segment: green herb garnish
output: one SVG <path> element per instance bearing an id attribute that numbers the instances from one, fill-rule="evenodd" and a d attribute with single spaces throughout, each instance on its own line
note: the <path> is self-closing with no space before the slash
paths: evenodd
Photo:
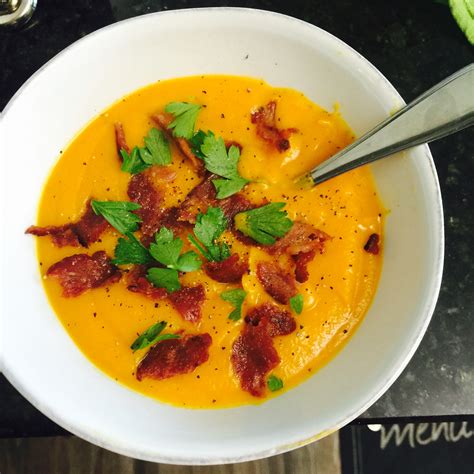
<path id="1" fill-rule="evenodd" d="M 159 165 L 164 166 L 170 164 L 172 160 L 172 157 L 169 144 L 163 132 L 155 128 L 152 128 L 144 139 L 145 146 L 139 149 L 140 156 L 143 162 L 148 165 Z"/>
<path id="2" fill-rule="evenodd" d="M 237 214 L 234 219 L 237 230 L 250 237 L 259 243 L 266 245 L 271 245 L 275 243 L 276 239 L 285 235 L 292 227 L 293 223 L 287 216 L 287 212 L 281 210 L 285 205 L 285 203 L 277 202 L 268 204 L 264 206 Z"/>
<path id="3" fill-rule="evenodd" d="M 140 155 L 139 149 L 138 147 L 134 147 L 129 155 L 125 149 L 121 149 L 120 152 L 123 159 L 123 164 L 122 162 L 121 170 L 125 172 L 129 172 L 131 174 L 138 174 L 146 169 L 151 166 L 143 161 Z"/>
<path id="4" fill-rule="evenodd" d="M 304 300 L 303 299 L 303 295 L 299 294 L 298 294 L 294 296 L 289 299 L 291 309 L 297 314 L 301 314 L 303 307 Z"/>
<path id="5" fill-rule="evenodd" d="M 164 320 L 153 325 L 137 337 L 130 347 L 135 352 L 136 350 L 143 349 L 159 341 L 167 339 L 176 339 L 181 337 L 177 334 L 160 334 L 166 326 L 167 324 Z"/>
<path id="6" fill-rule="evenodd" d="M 203 143 L 206 136 L 214 136 L 213 132 L 212 131 L 208 131 L 207 133 L 202 130 L 200 130 L 194 134 L 191 139 L 188 140 L 189 143 L 191 147 L 191 152 L 192 150 L 193 154 L 204 160 L 204 156 L 201 151 L 201 147 Z"/>
<path id="7" fill-rule="evenodd" d="M 181 137 L 187 139 L 191 139 L 194 134 L 195 123 L 201 107 L 201 105 L 183 102 L 173 102 L 166 105 L 165 112 L 174 115 L 174 119 L 168 126 L 168 128 L 173 130 L 173 135 L 176 137 Z"/>
<path id="8" fill-rule="evenodd" d="M 149 252 L 153 258 L 167 268 L 152 268 L 148 270 L 147 277 L 154 286 L 166 288 L 170 292 L 177 291 L 180 287 L 178 272 L 188 272 L 198 270 L 201 266 L 201 260 L 196 252 L 192 251 L 181 254 L 183 243 L 182 239 L 173 237 L 173 231 L 163 226 L 155 235 L 155 242 L 150 244 Z"/>
<path id="9" fill-rule="evenodd" d="M 212 180 L 217 192 L 217 199 L 223 199 L 241 190 L 249 181 L 241 176 L 238 171 L 238 163 L 240 156 L 240 152 L 239 148 L 233 145 L 227 151 L 222 137 L 216 138 L 213 133 L 209 133 L 204 136 L 200 136 L 198 141 L 201 141 L 200 149 L 201 155 L 207 170 L 225 179 L 216 179 Z"/>
<path id="10" fill-rule="evenodd" d="M 150 244 L 150 253 L 157 261 L 166 266 L 174 267 L 177 262 L 183 246 L 183 241 L 179 238 L 174 238 L 172 230 L 171 230 L 163 226 L 155 235 L 155 243 Z"/>
<path id="11" fill-rule="evenodd" d="M 228 222 L 221 208 L 208 207 L 205 214 L 199 213 L 196 218 L 196 223 L 194 227 L 194 233 L 198 240 L 192 235 L 187 236 L 189 239 L 203 255 L 208 261 L 222 261 L 230 256 L 230 249 L 226 243 L 217 243 L 215 242 L 221 235 L 227 227 Z"/>
<path id="12" fill-rule="evenodd" d="M 115 257 L 111 262 L 116 265 L 133 264 L 148 264 L 153 262 L 153 258 L 151 256 L 149 250 L 131 233 L 127 235 L 127 239 L 123 238 L 119 238 L 115 250 Z"/>
<path id="13" fill-rule="evenodd" d="M 161 288 L 165 288 L 169 292 L 173 292 L 179 290 L 181 287 L 179 280 L 179 273 L 175 269 L 161 268 L 150 268 L 147 273 L 147 279 L 155 286 Z"/>
<path id="14" fill-rule="evenodd" d="M 219 200 L 230 196 L 240 191 L 249 181 L 246 179 L 239 177 L 238 178 L 226 179 L 217 179 L 213 180 L 213 184 L 215 185 L 217 193 L 216 196 Z"/>
<path id="15" fill-rule="evenodd" d="M 126 235 L 135 231 L 138 229 L 138 225 L 141 221 L 140 217 L 130 211 L 138 210 L 142 207 L 139 204 L 131 202 L 111 201 L 101 201 L 91 200 L 91 206 L 93 210 L 97 215 L 101 215 L 116 229 L 121 233 Z"/>
<path id="16" fill-rule="evenodd" d="M 274 375 L 270 375 L 268 379 L 267 380 L 267 385 L 270 391 L 274 392 L 279 390 L 283 388 L 283 380 L 278 377 Z"/>
<path id="17" fill-rule="evenodd" d="M 219 296 L 225 301 L 231 303 L 235 307 L 233 311 L 229 314 L 228 319 L 233 321 L 237 321 L 241 319 L 241 313 L 242 305 L 247 293 L 241 289 L 235 289 L 231 290 L 225 291 Z"/>
<path id="18" fill-rule="evenodd" d="M 137 174 L 143 171 L 153 165 L 165 166 L 171 163 L 172 157 L 169 144 L 163 132 L 155 128 L 151 128 L 144 140 L 145 146 L 140 148 L 136 146 L 132 150 L 129 155 L 125 149 L 119 150 L 123 159 L 121 170 L 133 174 Z"/>
<path id="19" fill-rule="evenodd" d="M 201 261 L 198 256 L 194 251 L 187 252 L 184 254 L 180 255 L 183 245 L 182 239 L 178 238 L 174 238 L 172 231 L 165 227 L 162 227 L 159 232 L 155 234 L 155 243 L 150 243 L 150 252 L 154 259 L 169 268 L 184 272 L 193 271 L 199 269 L 201 265 Z"/>

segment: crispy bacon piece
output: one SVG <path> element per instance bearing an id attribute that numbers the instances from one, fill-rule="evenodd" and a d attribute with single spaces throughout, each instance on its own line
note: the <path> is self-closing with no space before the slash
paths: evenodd
<path id="1" fill-rule="evenodd" d="M 248 392 L 255 397 L 261 397 L 265 395 L 266 378 L 267 374 L 279 364 L 280 360 L 276 350 L 273 345 L 272 338 L 265 331 L 257 330 L 245 330 L 235 341 L 232 348 L 231 361 L 235 372 L 239 378 L 242 389 Z"/>
<path id="2" fill-rule="evenodd" d="M 255 208 L 256 206 L 249 201 L 246 197 L 241 194 L 235 194 L 219 201 L 219 205 L 222 209 L 225 215 L 229 222 L 229 226 L 232 227 L 233 225 L 233 220 L 236 214 Z"/>
<path id="3" fill-rule="evenodd" d="M 198 213 L 206 213 L 208 206 L 221 207 L 228 221 L 229 227 L 233 226 L 233 219 L 237 213 L 251 209 L 255 207 L 246 197 L 241 194 L 235 194 L 227 198 L 218 200 L 216 197 L 216 191 L 212 180 L 218 177 L 212 174 L 208 174 L 203 181 L 192 189 L 188 194 L 179 208 L 179 215 L 178 219 L 183 222 L 194 224 Z"/>
<path id="4" fill-rule="evenodd" d="M 309 277 L 309 273 L 307 269 L 307 265 L 313 260 L 316 254 L 316 250 L 312 250 L 308 252 L 300 252 L 292 257 L 295 263 L 295 276 L 296 280 L 300 283 L 306 282 Z"/>
<path id="5" fill-rule="evenodd" d="M 239 378 L 242 389 L 257 397 L 265 395 L 266 375 L 279 364 L 280 359 L 273 345 L 272 337 L 287 335 L 293 332 L 296 328 L 296 321 L 288 311 L 283 310 L 272 304 L 266 303 L 252 309 L 245 318 L 245 323 L 242 333 L 235 341 L 232 348 L 231 361 L 235 372 Z"/>
<path id="6" fill-rule="evenodd" d="M 77 247 L 81 245 L 77 236 L 72 229 L 72 224 L 67 224 L 62 226 L 47 226 L 43 227 L 35 226 L 31 226 L 26 229 L 25 234 L 29 234 L 41 237 L 50 235 L 53 243 L 58 247 L 71 246 Z"/>
<path id="7" fill-rule="evenodd" d="M 150 283 L 146 277 L 147 267 L 143 265 L 138 265 L 128 274 L 128 284 L 127 289 L 132 292 L 142 294 L 152 299 L 156 300 L 160 300 L 165 298 L 169 295 L 165 288 L 158 288 L 154 286 Z"/>
<path id="8" fill-rule="evenodd" d="M 280 309 L 279 307 L 270 303 L 266 303 L 253 308 L 249 311 L 244 320 L 247 325 L 258 328 L 267 332 L 270 337 L 287 335 L 293 332 L 296 328 L 296 322 L 293 316 L 288 311 Z"/>
<path id="9" fill-rule="evenodd" d="M 87 247 L 92 243 L 98 241 L 102 233 L 107 229 L 109 225 L 103 217 L 94 213 L 89 200 L 86 205 L 86 211 L 78 222 L 66 224 L 61 226 L 48 226 L 44 227 L 30 226 L 24 233 L 38 236 L 43 236 L 50 235 L 54 244 L 59 247 L 68 246 L 80 246 Z"/>
<path id="10" fill-rule="evenodd" d="M 180 211 L 179 207 L 174 206 L 163 210 L 159 221 L 160 227 L 163 226 L 173 230 L 176 234 L 184 230 L 188 230 L 192 228 L 192 226 L 188 222 L 179 220 Z"/>
<path id="11" fill-rule="evenodd" d="M 162 131 L 167 135 L 168 139 L 175 143 L 177 148 L 185 158 L 187 158 L 192 164 L 197 173 L 201 176 L 203 175 L 205 171 L 203 163 L 192 151 L 186 139 L 174 137 L 168 128 L 169 125 L 173 120 L 172 116 L 168 114 L 156 114 L 151 117 L 155 124 L 159 126 Z"/>
<path id="12" fill-rule="evenodd" d="M 212 182 L 215 176 L 210 174 L 199 184 L 190 191 L 180 206 L 178 220 L 181 221 L 193 224 L 196 222 L 196 217 L 198 213 L 206 213 L 208 206 L 216 205 L 217 201 L 215 188 Z"/>
<path id="13" fill-rule="evenodd" d="M 204 265 L 205 272 L 213 279 L 222 283 L 235 283 L 239 282 L 248 269 L 248 261 L 241 261 L 238 254 L 234 253 L 224 261 L 218 262 L 209 262 Z"/>
<path id="14" fill-rule="evenodd" d="M 212 337 L 207 333 L 202 334 L 186 335 L 178 339 L 170 339 L 161 341 L 154 345 L 147 353 L 138 366 L 136 373 L 136 378 L 140 381 L 146 377 L 158 380 L 165 379 L 176 375 L 189 373 L 195 370 L 195 368 L 207 361 L 209 357 L 209 349 L 212 342 Z"/>
<path id="15" fill-rule="evenodd" d="M 157 218 L 156 230 L 158 230 L 162 227 L 165 227 L 173 231 L 174 235 L 177 236 L 184 231 L 189 231 L 193 227 L 187 222 L 178 220 L 179 212 L 179 208 L 174 206 L 169 208 L 163 209 L 161 213 Z M 144 234 L 140 239 L 143 245 L 147 248 L 154 241 L 153 234 Z"/>
<path id="16" fill-rule="evenodd" d="M 89 201 L 87 205 L 86 211 L 79 221 L 71 226 L 74 233 L 76 234 L 79 241 L 82 246 L 87 247 L 91 244 L 99 240 L 102 234 L 109 226 L 108 222 L 100 215 L 95 214 L 91 206 Z"/>
<path id="17" fill-rule="evenodd" d="M 201 285 L 191 287 L 183 287 L 180 289 L 169 294 L 168 298 L 175 309 L 180 313 L 184 320 L 192 322 L 198 322 L 201 318 L 201 308 L 205 298 L 205 294 L 204 287 Z"/>
<path id="18" fill-rule="evenodd" d="M 126 141 L 126 139 L 122 123 L 118 122 L 114 123 L 117 151 L 120 158 L 121 160 L 122 158 L 120 151 L 122 149 L 123 149 L 128 153 L 130 153 L 130 149 Z"/>
<path id="19" fill-rule="evenodd" d="M 368 240 L 364 247 L 365 251 L 374 255 L 378 255 L 380 250 L 379 246 L 380 236 L 376 233 L 374 233 L 370 235 Z"/>
<path id="20" fill-rule="evenodd" d="M 303 222 L 296 221 L 288 233 L 274 244 L 266 249 L 271 255 L 279 255 L 286 253 L 291 256 L 295 264 L 295 277 L 298 282 L 302 283 L 308 280 L 309 274 L 306 266 L 313 260 L 318 252 L 323 254 L 325 242 L 331 237 L 328 234 L 315 228 L 311 225 Z"/>
<path id="21" fill-rule="evenodd" d="M 258 136 L 273 146 L 280 152 L 287 151 L 290 147 L 289 136 L 298 130 L 294 128 L 282 129 L 278 129 L 276 125 L 276 119 L 275 115 L 276 107 L 276 101 L 270 101 L 265 107 L 259 107 L 256 111 L 251 114 L 251 122 L 256 125 L 256 131 Z"/>
<path id="22" fill-rule="evenodd" d="M 128 195 L 131 200 L 141 205 L 141 208 L 134 212 L 142 219 L 141 230 L 144 235 L 152 235 L 157 231 L 160 226 L 160 221 L 162 210 L 161 206 L 163 197 L 161 191 L 156 188 L 146 173 L 142 172 L 133 176 L 130 180 L 128 187 Z"/>
<path id="23" fill-rule="evenodd" d="M 90 289 L 99 287 L 109 283 L 115 283 L 121 278 L 121 272 L 116 266 L 111 264 L 109 259 L 104 251 L 98 251 L 91 256 L 84 254 L 76 254 L 65 258 L 51 266 L 46 273 L 47 276 L 57 278 L 63 289 L 63 296 L 68 297 L 74 297 L 79 295 Z"/>
<path id="24" fill-rule="evenodd" d="M 280 255 L 284 253 L 291 255 L 296 255 L 302 252 L 319 251 L 321 254 L 324 250 L 324 244 L 330 237 L 329 235 L 315 228 L 311 225 L 303 222 L 295 221 L 294 224 L 288 233 L 274 244 L 265 248 L 269 253 L 275 255 Z"/>
<path id="25" fill-rule="evenodd" d="M 259 262 L 257 265 L 257 276 L 262 285 L 267 293 L 271 296 L 278 302 L 282 304 L 288 304 L 291 297 L 295 296 L 297 292 L 294 278 L 286 272 L 275 262 Z"/>

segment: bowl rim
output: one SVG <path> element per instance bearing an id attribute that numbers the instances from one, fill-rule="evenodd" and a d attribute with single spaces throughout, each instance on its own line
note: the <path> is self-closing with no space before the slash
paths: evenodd
<path id="1" fill-rule="evenodd" d="M 70 425 L 66 418 L 41 402 L 30 389 L 24 386 L 9 368 L 0 347 L 0 371 L 15 388 L 22 395 L 36 408 L 55 423 L 77 436 L 98 446 L 129 457 L 162 463 L 204 465 L 233 463 L 256 460 L 287 452 L 320 439 L 338 430 L 353 420 L 366 410 L 382 396 L 401 374 L 417 349 L 428 327 L 436 305 L 441 285 L 444 259 L 444 220 L 440 186 L 432 156 L 429 147 L 425 144 L 416 148 L 422 149 L 430 175 L 425 178 L 437 200 L 432 201 L 434 224 L 438 234 L 439 244 L 437 250 L 436 272 L 427 286 L 427 297 L 425 301 L 423 319 L 416 333 L 412 334 L 409 349 L 398 362 L 397 367 L 381 384 L 378 390 L 372 393 L 363 406 L 349 413 L 345 413 L 334 426 L 327 430 L 288 444 L 284 444 L 268 449 L 236 456 L 215 457 L 210 459 L 195 456 L 191 457 L 184 456 L 174 457 L 163 455 L 158 452 L 150 453 L 139 452 L 134 449 L 118 447 L 110 440 L 104 440 L 85 430 Z M 125 19 L 108 25 L 92 32 L 74 42 L 56 54 L 27 79 L 11 98 L 0 113 L 0 133 L 2 129 L 2 124 L 10 109 L 25 90 L 50 66 L 64 55 L 73 54 L 75 49 L 103 34 L 127 24 L 143 21 L 152 17 L 203 14 L 218 12 L 236 12 L 250 15 L 269 16 L 296 24 L 303 28 L 311 29 L 337 44 L 363 64 L 380 79 L 385 89 L 404 106 L 405 102 L 398 92 L 383 74 L 368 60 L 345 42 L 323 29 L 313 24 L 285 14 L 267 10 L 242 7 L 200 7 L 154 12 Z"/>

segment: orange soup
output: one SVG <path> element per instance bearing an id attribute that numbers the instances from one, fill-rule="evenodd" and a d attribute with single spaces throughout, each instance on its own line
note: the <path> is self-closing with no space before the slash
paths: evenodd
<path id="1" fill-rule="evenodd" d="M 134 92 L 111 106 L 82 130 L 61 155 L 46 184 L 39 207 L 38 226 L 28 230 L 38 236 L 38 257 L 48 299 L 73 341 L 96 366 L 118 382 L 149 396 L 180 407 L 196 408 L 227 407 L 260 402 L 302 383 L 333 357 L 357 329 L 375 294 L 382 263 L 380 244 L 384 215 L 369 168 L 362 167 L 310 189 L 296 185 L 296 178 L 349 144 L 355 138 L 337 111 L 327 112 L 296 90 L 273 87 L 258 79 L 228 76 L 200 76 L 161 81 Z"/>

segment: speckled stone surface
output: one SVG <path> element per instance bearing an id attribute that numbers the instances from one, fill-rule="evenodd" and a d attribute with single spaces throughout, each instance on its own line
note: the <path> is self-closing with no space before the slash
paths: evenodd
<path id="1" fill-rule="evenodd" d="M 462 67 L 474 61 L 474 51 L 457 27 L 446 6 L 431 0 L 402 0 L 395 2 L 382 2 L 378 0 L 247 1 L 145 0 L 77 0 L 70 2 L 59 0 L 41 0 L 33 19 L 21 30 L 0 30 L 0 111 L 24 81 L 48 60 L 77 39 L 112 22 L 152 11 L 205 6 L 241 6 L 277 11 L 308 21 L 334 34 L 353 47 L 381 70 L 407 101 Z M 469 129 L 435 143 L 431 147 L 438 171 L 443 195 L 446 226 L 446 261 L 441 294 L 432 322 L 420 347 L 405 371 L 385 395 L 362 416 L 366 420 L 375 418 L 474 414 L 474 249 L 473 244 L 474 222 L 474 129 Z M 62 431 L 34 409 L 4 378 L 0 376 L 0 436 L 46 435 Z"/>

